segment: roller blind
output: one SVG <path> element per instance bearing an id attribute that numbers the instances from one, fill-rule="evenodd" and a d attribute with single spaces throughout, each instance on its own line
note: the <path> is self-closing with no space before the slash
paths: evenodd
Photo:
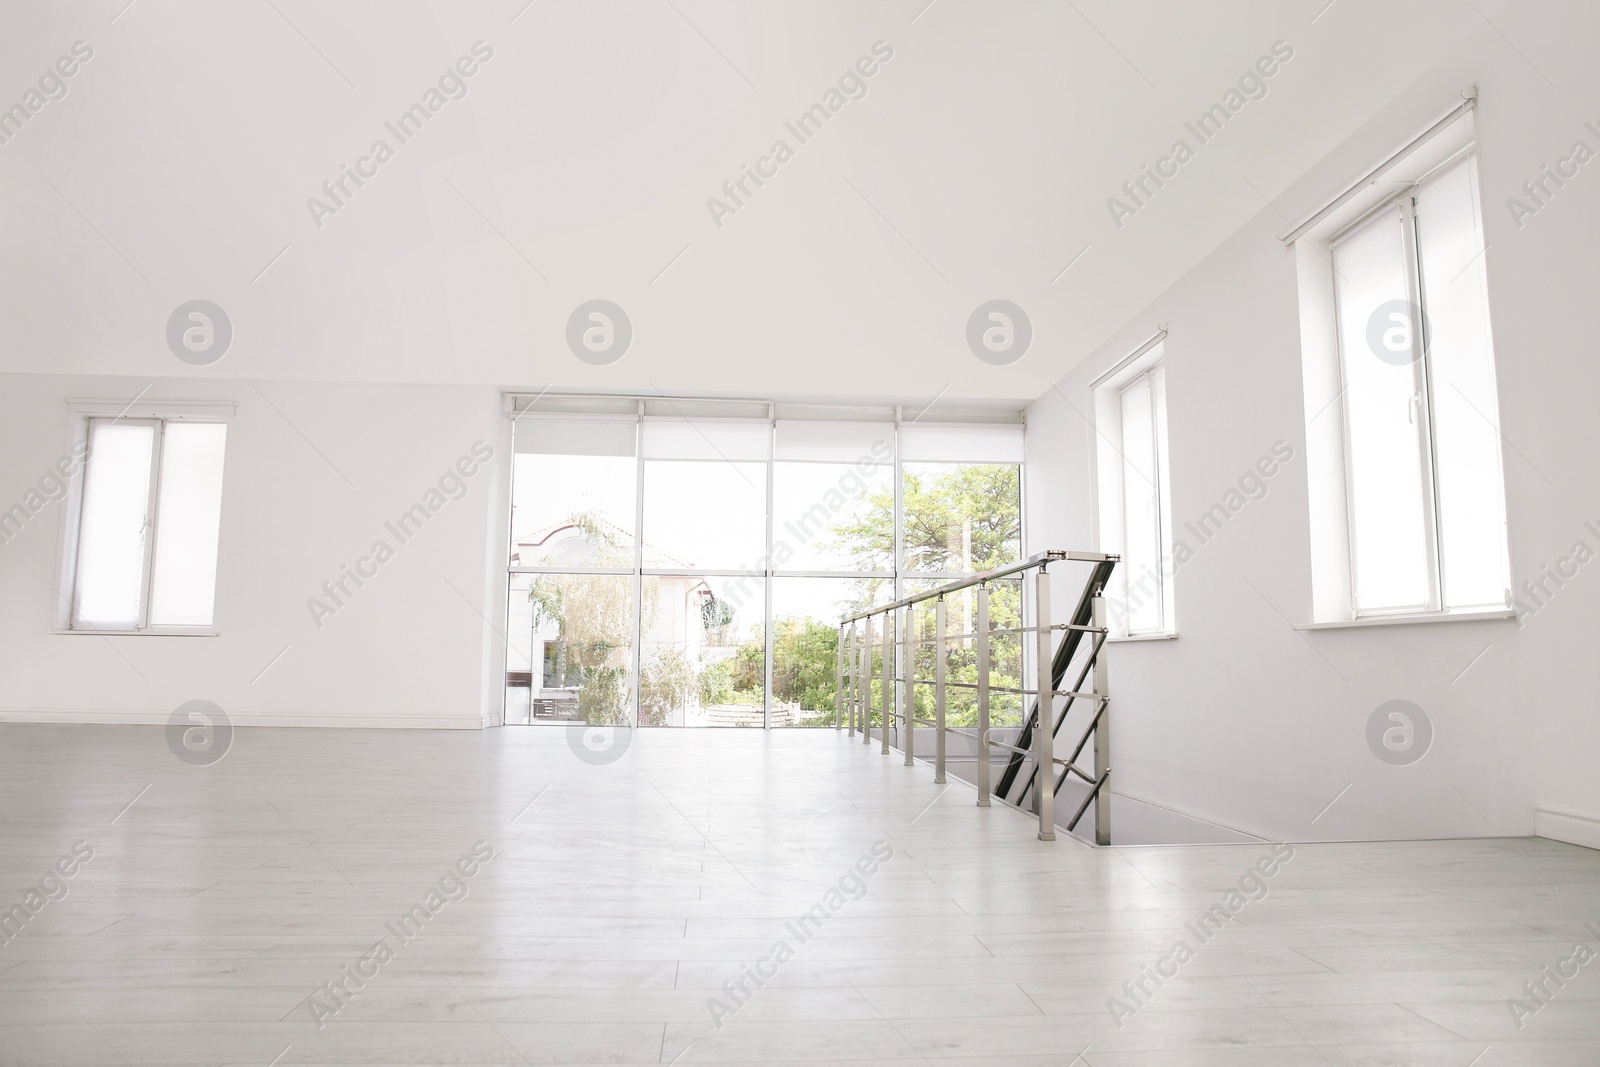
<path id="1" fill-rule="evenodd" d="M 602 420 L 525 417 L 517 420 L 514 429 L 515 452 L 561 455 L 607 456 L 631 456 L 635 454 L 636 422 L 634 418 Z"/>
<path id="2" fill-rule="evenodd" d="M 650 418 L 645 419 L 643 427 L 644 458 L 648 460 L 688 460 L 767 461 L 771 448 L 771 423 L 765 420 Z"/>
<path id="3" fill-rule="evenodd" d="M 944 461 L 986 463 L 1021 463 L 1023 459 L 1023 426 L 1013 424 L 935 424 L 913 423 L 900 426 L 899 441 L 902 461 Z"/>
<path id="4" fill-rule="evenodd" d="M 805 461 L 855 463 L 868 458 L 878 462 L 892 460 L 895 434 L 893 422 L 857 422 L 779 419 L 776 424 L 775 460 L 784 461 Z"/>

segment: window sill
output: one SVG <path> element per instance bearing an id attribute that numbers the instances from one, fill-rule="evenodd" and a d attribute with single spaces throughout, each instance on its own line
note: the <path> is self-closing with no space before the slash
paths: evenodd
<path id="1" fill-rule="evenodd" d="M 1294 628 L 1299 631 L 1440 623 L 1474 622 L 1512 620 L 1516 618 L 1515 611 L 1504 609 L 1411 615 L 1378 616 L 1347 620 L 1298 624 Z"/>
<path id="2" fill-rule="evenodd" d="M 144 637 L 150 636 L 159 637 L 217 637 L 221 634 L 216 630 L 205 628 L 167 628 L 136 630 L 72 629 L 54 628 L 50 632 L 55 635 L 65 636 L 82 635 Z"/>
<path id="3" fill-rule="evenodd" d="M 1175 640 L 1178 636 L 1176 631 L 1166 633 L 1111 636 L 1107 638 L 1107 643 L 1117 643 Z"/>

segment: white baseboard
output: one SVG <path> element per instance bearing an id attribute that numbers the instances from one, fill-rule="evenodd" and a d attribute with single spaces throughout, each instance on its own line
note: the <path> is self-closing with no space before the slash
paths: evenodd
<path id="1" fill-rule="evenodd" d="M 480 730 L 486 727 L 480 714 L 452 717 L 435 715 L 385 714 L 378 716 L 331 715 L 302 715 L 275 713 L 229 713 L 229 720 L 234 727 L 349 728 L 384 729 L 450 729 Z M 138 710 L 53 709 L 0 708 L 0 723 L 111 725 L 145 725 L 166 726 L 171 712 Z"/>
<path id="2" fill-rule="evenodd" d="M 1600 817 L 1545 805 L 1535 805 L 1535 834 L 1538 836 L 1600 850 Z"/>

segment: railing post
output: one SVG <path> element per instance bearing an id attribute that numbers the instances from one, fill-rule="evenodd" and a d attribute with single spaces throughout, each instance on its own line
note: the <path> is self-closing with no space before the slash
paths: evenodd
<path id="1" fill-rule="evenodd" d="M 1095 730 L 1094 749 L 1094 769 L 1096 780 L 1101 783 L 1095 798 L 1095 836 L 1097 845 L 1111 845 L 1111 794 L 1109 778 L 1111 751 L 1110 711 L 1108 703 L 1101 711 Z M 1108 700 L 1108 670 L 1106 660 L 1107 644 L 1101 643 L 1095 659 L 1094 676 L 1094 691 L 1103 702 Z M 1106 627 L 1106 610 L 1103 595 L 1098 592 L 1092 600 L 1092 625 L 1103 632 Z"/>
<path id="2" fill-rule="evenodd" d="M 1053 810 L 1055 775 L 1053 752 L 1054 720 L 1054 681 L 1053 677 L 1049 578 L 1046 568 L 1041 565 L 1037 573 L 1035 604 L 1037 639 L 1036 667 L 1038 720 L 1034 733 L 1035 774 L 1034 793 L 1039 819 L 1039 840 L 1055 841 Z"/>
<path id="3" fill-rule="evenodd" d="M 910 767 L 914 762 L 915 710 L 914 685 L 916 642 L 914 605 L 908 604 L 905 609 L 904 622 L 904 653 L 903 706 L 904 732 L 903 736 L 904 764 Z"/>
<path id="4" fill-rule="evenodd" d="M 981 583 L 976 590 L 976 622 L 975 626 L 976 658 L 978 757 L 977 777 L 978 795 L 977 806 L 990 806 L 992 788 L 989 749 L 989 673 L 990 648 L 989 625 L 989 586 Z"/>
<path id="5" fill-rule="evenodd" d="M 847 632 L 846 662 L 848 673 L 847 705 L 848 713 L 848 736 L 853 738 L 856 731 L 857 697 L 859 677 L 859 665 L 856 648 L 856 633 L 858 626 L 856 622 L 852 621 Z"/>
<path id="6" fill-rule="evenodd" d="M 936 729 L 935 744 L 935 763 L 936 771 L 935 784 L 945 784 L 946 778 L 946 661 L 945 635 L 946 631 L 946 600 L 941 596 L 935 603 L 935 655 L 934 696 Z"/>
<path id="7" fill-rule="evenodd" d="M 838 630 L 836 642 L 835 701 L 835 726 L 836 730 L 842 729 L 844 724 L 844 695 L 846 630 L 842 624 Z"/>
<path id="8" fill-rule="evenodd" d="M 859 620 L 852 624 L 851 641 L 852 669 L 853 673 L 852 686 L 852 736 L 861 730 L 862 684 L 863 678 L 861 656 L 861 624 Z"/>
<path id="9" fill-rule="evenodd" d="M 872 687 L 873 671 L 872 657 L 873 653 L 873 625 L 872 616 L 868 615 L 864 620 L 864 635 L 862 647 L 863 662 L 862 685 L 862 732 L 864 744 L 870 744 L 871 738 Z"/>
<path id="10" fill-rule="evenodd" d="M 887 756 L 890 751 L 890 732 L 893 721 L 895 705 L 894 690 L 895 666 L 895 652 L 894 633 L 895 613 L 892 609 L 884 611 L 883 636 L 883 671 L 881 731 L 881 754 Z"/>

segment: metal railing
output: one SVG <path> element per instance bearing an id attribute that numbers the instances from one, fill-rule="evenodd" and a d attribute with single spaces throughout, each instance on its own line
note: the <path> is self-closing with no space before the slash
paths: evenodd
<path id="1" fill-rule="evenodd" d="M 1050 550 L 1009 566 L 987 571 L 851 615 L 841 620 L 837 645 L 836 727 L 871 743 L 876 712 L 883 755 L 891 751 L 891 733 L 908 766 L 914 764 L 917 727 L 933 729 L 935 784 L 946 783 L 947 736 L 964 735 L 975 741 L 978 806 L 989 806 L 991 795 L 1019 808 L 1032 792 L 1030 810 L 1038 815 L 1040 840 L 1055 840 L 1054 802 L 1063 785 L 1074 776 L 1088 785 L 1087 793 L 1065 826 L 1070 833 L 1093 803 L 1095 843 L 1110 844 L 1110 737 L 1108 681 L 1103 649 L 1108 634 L 1103 589 L 1119 557 L 1100 553 Z M 1026 625 L 1018 604 L 1018 626 L 990 627 L 990 595 L 995 582 L 1034 571 L 1033 625 Z M 1018 647 L 1027 634 L 1035 634 L 1034 685 L 996 685 L 991 679 L 995 638 L 1018 637 Z M 1069 562 L 1092 564 L 1076 606 L 1067 621 L 1053 622 L 1048 565 Z M 1033 699 L 1012 745 L 992 736 L 991 700 L 993 693 Z M 1092 715 L 1066 760 L 1055 756 L 1055 742 L 1075 702 L 1089 703 Z M 973 622 L 959 634 L 948 631 L 947 596 L 972 589 Z M 951 727 L 946 722 L 951 690 L 974 692 L 975 727 Z M 973 646 L 973 682 L 948 679 L 950 646 L 966 642 Z M 932 687 L 933 720 L 917 716 L 918 687 Z M 992 785 L 991 750 L 1009 752 L 999 785 Z M 917 676 L 917 651 L 932 646 L 932 678 Z M 934 617 L 931 636 L 919 635 L 917 615 L 931 604 Z M 1078 762 L 1092 736 L 1092 769 Z M 1060 687 L 1075 664 L 1079 669 L 1071 688 Z M 1032 774 L 1020 773 L 1031 760 Z"/>

